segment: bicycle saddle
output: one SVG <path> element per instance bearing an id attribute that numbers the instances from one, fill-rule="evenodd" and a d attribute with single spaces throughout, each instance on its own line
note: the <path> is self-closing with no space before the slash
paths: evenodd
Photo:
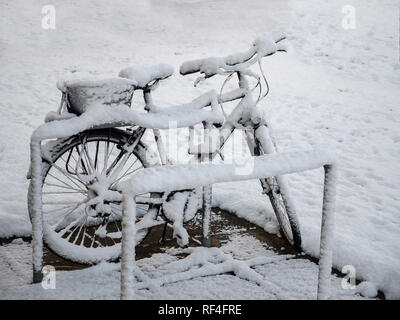
<path id="1" fill-rule="evenodd" d="M 142 89 L 149 85 L 151 82 L 156 81 L 162 80 L 167 78 L 173 74 L 173 67 L 167 64 L 160 64 L 156 65 L 147 67 L 129 67 L 125 68 L 120 71 L 118 76 L 124 78 L 130 79 L 134 83 L 137 88 Z"/>

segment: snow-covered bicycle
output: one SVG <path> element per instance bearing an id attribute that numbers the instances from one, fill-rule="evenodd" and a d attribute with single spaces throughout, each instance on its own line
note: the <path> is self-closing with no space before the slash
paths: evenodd
<path id="1" fill-rule="evenodd" d="M 42 148 L 40 183 L 31 181 L 28 194 L 28 208 L 32 218 L 32 210 L 39 210 L 33 200 L 40 187 L 44 239 L 49 248 L 65 258 L 78 262 L 93 263 L 103 259 L 118 259 L 121 249 L 121 221 L 122 213 L 121 194 L 116 185 L 142 168 L 154 166 L 171 164 L 163 145 L 160 129 L 168 129 L 166 123 L 174 118 L 180 127 L 189 127 L 192 138 L 195 123 L 203 123 L 207 133 L 213 127 L 218 127 L 218 137 L 200 145 L 189 147 L 190 151 L 198 161 L 210 160 L 221 154 L 221 150 L 236 128 L 245 131 L 247 144 L 252 155 L 270 154 L 276 152 L 275 143 L 269 132 L 265 116 L 257 105 L 268 92 L 268 84 L 261 65 L 261 58 L 286 50 L 282 41 L 285 37 L 277 35 L 272 37 L 261 37 L 256 40 L 248 51 L 222 58 L 210 58 L 184 62 L 179 71 L 183 75 L 199 72 L 202 76 L 197 79 L 195 84 L 216 75 L 225 75 L 226 79 L 219 93 L 209 92 L 184 105 L 162 108 L 153 103 L 151 95 L 161 81 L 172 75 L 173 71 L 167 64 L 148 68 L 128 68 L 121 71 L 118 78 L 99 80 L 77 80 L 60 82 L 57 87 L 63 92 L 59 111 L 48 114 L 45 125 L 35 132 L 37 141 L 52 138 Z M 153 193 L 137 197 L 137 243 L 141 242 L 153 226 L 170 221 L 174 226 L 174 235 L 182 246 L 189 242 L 182 224 L 195 216 L 200 206 L 200 199 L 208 198 L 211 188 L 203 188 L 203 198 L 198 190 L 179 190 L 167 194 Z M 298 220 L 283 177 L 273 177 L 260 180 L 264 195 L 268 196 L 285 237 L 297 249 L 301 249 L 301 238 Z M 129 108 L 135 89 L 143 92 L 146 114 Z M 142 138 L 147 130 L 153 130 L 157 149 L 155 154 Z M 238 79 L 238 88 L 223 94 L 224 86 L 234 75 Z M 223 102 L 240 101 L 228 116 L 224 111 Z M 260 66 L 261 76 L 253 72 L 250 67 L 256 63 Z M 256 86 L 250 87 L 249 78 L 255 79 Z M 267 91 L 263 94 L 262 81 L 267 85 Z M 259 95 L 254 99 L 255 91 Z"/>

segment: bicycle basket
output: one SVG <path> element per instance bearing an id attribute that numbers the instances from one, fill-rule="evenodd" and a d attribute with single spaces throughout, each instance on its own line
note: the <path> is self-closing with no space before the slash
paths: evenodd
<path id="1" fill-rule="evenodd" d="M 116 105 L 124 104 L 130 107 L 132 96 L 135 88 L 129 80 L 120 78 L 109 78 L 111 79 L 91 80 L 71 80 L 62 82 L 62 85 L 58 84 L 58 88 L 66 94 L 66 99 L 68 112 L 80 115 L 86 111 L 91 106 L 95 104 Z"/>

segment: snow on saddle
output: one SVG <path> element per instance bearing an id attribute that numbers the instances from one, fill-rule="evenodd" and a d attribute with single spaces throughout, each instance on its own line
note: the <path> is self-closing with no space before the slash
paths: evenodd
<path id="1" fill-rule="evenodd" d="M 130 67 L 120 70 L 119 77 L 128 79 L 134 82 L 137 88 L 143 89 L 149 85 L 154 81 L 162 80 L 167 78 L 173 74 L 173 67 L 167 64 L 160 64 L 155 66 L 145 67 Z"/>

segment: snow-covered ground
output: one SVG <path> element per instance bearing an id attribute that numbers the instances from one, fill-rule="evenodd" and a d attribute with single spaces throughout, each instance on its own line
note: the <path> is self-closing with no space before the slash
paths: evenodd
<path id="1" fill-rule="evenodd" d="M 316 299 L 318 266 L 308 260 L 302 259 L 293 259 L 288 256 L 279 256 L 255 238 L 249 235 L 233 234 L 221 248 L 225 254 L 231 254 L 235 259 L 242 260 L 260 256 L 271 257 L 271 262 L 253 269 L 265 278 L 266 282 L 262 284 L 257 284 L 237 276 L 226 274 L 196 278 L 147 289 L 136 290 L 134 299 L 235 299 Z M 31 250 L 30 245 L 18 239 L 11 243 L 0 247 L 0 270 L 4 271 L 3 276 L 5 281 L 0 284 L 0 298 L 5 299 L 118 299 L 120 292 L 120 264 L 110 263 L 103 263 L 87 269 L 75 271 L 57 271 L 55 275 L 55 289 L 49 289 L 51 283 L 44 289 L 41 284 L 30 285 L 32 271 L 29 267 L 31 259 Z M 138 266 L 146 276 L 152 279 L 160 278 L 164 275 L 171 275 L 171 267 L 170 263 L 178 261 L 177 255 L 182 254 L 182 249 L 167 249 L 165 252 L 153 255 L 152 257 L 139 260 Z M 342 279 L 332 275 L 331 282 L 331 294 L 333 299 L 365 299 L 360 292 L 368 297 L 368 292 L 362 287 L 371 285 L 367 282 L 350 291 L 341 288 Z"/>
<path id="2" fill-rule="evenodd" d="M 326 147 L 336 150 L 341 164 L 337 200 L 336 241 L 333 264 L 340 269 L 344 265 L 354 265 L 359 278 L 373 282 L 390 298 L 400 298 L 400 208 L 398 186 L 400 181 L 399 70 L 399 0 L 352 1 L 356 16 L 356 29 L 344 29 L 342 25 L 344 1 L 313 0 L 281 1 L 275 0 L 227 1 L 139 0 L 134 2 L 122 1 L 53 1 L 56 11 L 56 30 L 45 30 L 41 27 L 42 7 L 47 1 L 17 0 L 12 2 L 0 1 L 0 58 L 2 70 L 0 74 L 0 173 L 0 237 L 29 235 L 31 229 L 26 207 L 27 182 L 25 176 L 29 163 L 29 137 L 34 128 L 41 124 L 46 113 L 57 108 L 61 96 L 55 86 L 56 80 L 82 73 L 97 77 L 117 76 L 119 70 L 130 65 L 148 65 L 166 62 L 178 67 L 184 60 L 210 56 L 219 56 L 247 49 L 252 40 L 259 35 L 281 28 L 287 29 L 292 52 L 265 59 L 264 65 L 271 87 L 270 95 L 264 102 L 281 152 Z M 318 257 L 322 182 L 322 171 L 290 175 L 289 181 L 300 219 L 305 251 Z M 277 231 L 277 223 L 265 198 L 260 195 L 257 181 L 220 185 L 215 188 L 215 205 L 233 211 L 270 231 Z M 176 75 L 160 86 L 155 95 L 156 102 L 167 105 L 187 102 L 200 93 L 213 88 L 215 81 L 203 82 L 198 89 L 191 86 L 196 76 L 183 77 Z M 87 272 L 96 272 L 96 267 L 85 271 L 61 274 L 66 287 L 78 285 Z M 9 288 L 10 296 L 23 296 L 22 292 L 34 290 L 32 286 L 23 290 Z M 117 269 L 108 265 L 110 278 L 117 278 Z M 221 284 L 237 285 L 220 276 Z M 193 286 L 202 284 L 205 280 L 193 280 Z M 106 293 L 107 297 L 118 297 L 115 293 Z M 27 254 L 30 248 L 24 248 L 21 254 Z M 1 257 L 7 255 L 2 247 Z"/>

